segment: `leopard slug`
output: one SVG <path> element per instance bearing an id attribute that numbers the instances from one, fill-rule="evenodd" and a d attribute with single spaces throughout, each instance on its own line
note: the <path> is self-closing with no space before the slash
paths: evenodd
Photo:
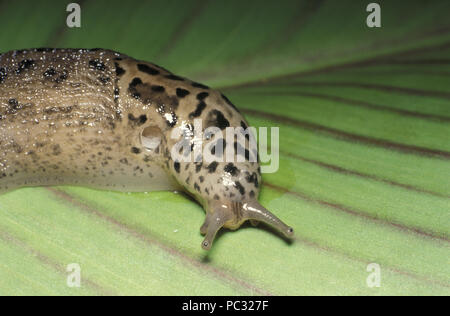
<path id="1" fill-rule="evenodd" d="M 0 55 L 0 193 L 26 186 L 75 185 L 131 192 L 165 190 L 182 190 L 197 200 L 206 211 L 206 218 L 200 230 L 205 237 L 201 247 L 209 250 L 217 233 L 222 227 L 235 230 L 248 220 L 253 224 L 264 221 L 288 237 L 293 237 L 293 230 L 257 202 L 261 181 L 261 171 L 258 158 L 251 160 L 249 156 L 258 154 L 245 147 L 244 158 L 234 162 L 194 160 L 189 162 L 173 158 L 172 149 L 180 142 L 171 135 L 175 129 L 182 130 L 189 154 L 195 151 L 195 120 L 200 120 L 202 132 L 211 126 L 224 133 L 228 127 L 241 127 L 246 130 L 248 125 L 238 109 L 221 93 L 206 86 L 176 75 L 155 64 L 137 60 L 111 50 L 97 49 L 63 49 L 41 48 L 11 51 Z M 215 136 L 211 153 L 217 148 L 236 148 L 240 146 L 236 141 Z M 203 151 L 207 144 L 200 144 Z M 246 134 L 247 140 L 253 136 Z"/>

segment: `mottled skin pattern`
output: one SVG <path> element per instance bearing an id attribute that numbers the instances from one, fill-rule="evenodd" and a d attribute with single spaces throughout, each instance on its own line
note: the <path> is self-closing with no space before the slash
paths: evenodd
<path id="1" fill-rule="evenodd" d="M 263 221 L 277 228 L 287 236 L 291 236 L 294 231 L 257 203 L 261 180 L 260 168 L 256 158 L 251 161 L 250 156 L 258 154 L 246 149 L 244 162 L 179 162 L 173 160 L 170 151 L 179 140 L 170 137 L 172 130 L 180 126 L 187 134 L 193 133 L 194 119 L 201 119 L 203 129 L 214 125 L 225 133 L 225 128 L 240 126 L 246 129 L 248 124 L 231 102 L 219 92 L 205 86 L 177 76 L 156 65 L 136 60 L 116 52 L 99 49 L 33 49 L 4 53 L 0 57 L 0 193 L 23 186 L 68 184 L 123 191 L 147 191 L 180 189 L 190 194 L 206 209 L 207 217 L 200 231 L 207 236 L 202 245 L 206 249 L 210 248 L 216 232 L 222 227 L 236 229 L 246 220 Z M 238 144 L 212 139 L 223 142 L 224 147 L 231 146 L 237 148 Z"/>

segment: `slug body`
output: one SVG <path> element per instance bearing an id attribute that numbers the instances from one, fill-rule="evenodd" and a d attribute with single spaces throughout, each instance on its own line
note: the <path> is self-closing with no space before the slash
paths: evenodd
<path id="1" fill-rule="evenodd" d="M 195 198 L 206 210 L 206 218 L 200 232 L 206 236 L 202 248 L 209 249 L 218 230 L 222 227 L 236 229 L 246 220 L 266 222 L 289 237 L 293 234 L 292 230 L 257 202 L 261 180 L 260 167 L 255 152 L 244 146 L 244 158 L 234 162 L 218 161 L 207 162 L 194 157 L 194 161 L 182 161 L 173 158 L 172 150 L 181 140 L 173 137 L 174 129 L 182 131 L 181 139 L 189 145 L 186 155 L 196 153 L 195 120 L 200 120 L 202 132 L 211 126 L 223 132 L 223 137 L 215 135 L 210 144 L 201 144 L 201 153 L 205 148 L 213 154 L 216 148 L 236 148 L 241 145 L 225 138 L 226 127 L 247 127 L 246 121 L 232 103 L 219 92 L 200 84 L 175 75 L 154 64 L 137 60 L 113 51 L 98 49 L 32 49 L 10 52 L 0 55 L 0 193 L 25 186 L 62 185 L 79 185 L 111 190 L 132 191 L 183 190 Z M 254 136 L 246 134 L 247 140 Z"/>

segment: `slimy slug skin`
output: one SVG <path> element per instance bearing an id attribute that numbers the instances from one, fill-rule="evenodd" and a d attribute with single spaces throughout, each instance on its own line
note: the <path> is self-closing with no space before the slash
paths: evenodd
<path id="1" fill-rule="evenodd" d="M 200 153 L 205 149 L 214 153 L 216 148 L 238 148 L 241 144 L 225 137 L 226 127 L 241 127 L 245 130 L 248 125 L 235 106 L 222 94 L 203 85 L 178 76 L 154 64 L 137 60 L 113 51 L 100 49 L 54 49 L 42 48 L 7 52 L 0 55 L 0 193 L 26 186 L 75 185 L 104 189 L 126 191 L 182 190 L 195 198 L 206 210 L 206 219 L 200 230 L 206 236 L 202 244 L 203 249 L 210 249 L 216 233 L 222 227 L 235 230 L 248 219 L 253 223 L 266 222 L 290 238 L 294 231 L 258 203 L 261 180 L 260 168 L 256 153 L 245 146 L 241 159 L 206 162 L 196 157 L 191 161 L 181 161 L 173 158 L 172 149 L 181 141 L 172 137 L 175 129 L 183 132 L 182 139 L 189 144 L 187 154 L 196 153 L 195 120 L 200 120 L 202 131 L 212 126 L 223 132 L 223 137 L 214 136 L 209 144 L 201 143 Z"/>

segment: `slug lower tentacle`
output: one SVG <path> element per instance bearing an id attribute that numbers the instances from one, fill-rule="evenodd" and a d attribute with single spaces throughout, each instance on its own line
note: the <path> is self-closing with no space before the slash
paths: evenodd
<path id="1" fill-rule="evenodd" d="M 49 185 L 81 185 L 104 189 L 128 191 L 183 190 L 195 198 L 206 209 L 206 218 L 201 230 L 205 237 L 201 247 L 209 249 L 218 230 L 222 228 L 236 229 L 247 219 L 252 223 L 263 222 L 276 228 L 288 237 L 292 236 L 292 230 L 257 202 L 261 181 L 261 175 L 256 148 L 251 146 L 255 141 L 246 121 L 235 106 L 224 95 L 204 85 L 176 75 L 157 65 L 137 60 L 113 51 L 100 49 L 60 49 L 43 48 L 8 52 L 0 55 L 0 193 L 24 186 Z M 227 134 L 232 127 L 233 134 Z"/>

